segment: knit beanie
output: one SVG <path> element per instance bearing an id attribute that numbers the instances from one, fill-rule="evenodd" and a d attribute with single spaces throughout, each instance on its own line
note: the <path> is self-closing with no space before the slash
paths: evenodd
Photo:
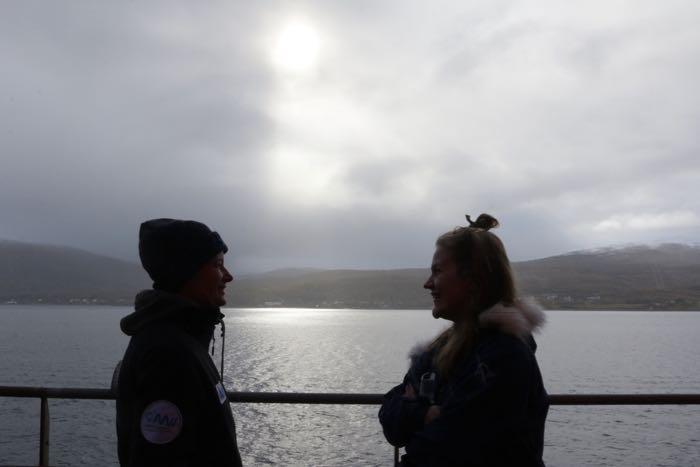
<path id="1" fill-rule="evenodd" d="M 181 220 L 163 218 L 149 220 L 141 224 L 139 232 L 139 253 L 142 265 L 154 282 L 152 288 L 172 292 L 178 292 L 187 280 L 194 276 L 202 266 L 220 252 L 226 253 L 228 249 L 218 233 L 210 230 L 205 224 L 190 220 Z"/>

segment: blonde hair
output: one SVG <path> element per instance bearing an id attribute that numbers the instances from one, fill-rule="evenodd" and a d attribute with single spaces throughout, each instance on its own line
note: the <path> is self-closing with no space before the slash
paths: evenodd
<path id="1" fill-rule="evenodd" d="M 517 295 L 515 283 L 510 264 L 503 244 L 499 238 L 488 230 L 499 226 L 498 220 L 488 214 L 480 214 L 475 222 L 466 216 L 470 225 L 466 227 L 459 227 L 440 236 L 435 244 L 452 254 L 461 275 L 468 276 L 475 287 L 475 292 L 466 317 L 436 337 L 429 347 L 436 350 L 435 363 L 440 374 L 448 378 L 458 359 L 472 348 L 478 333 L 478 317 L 480 313 L 498 303 L 512 305 Z"/>

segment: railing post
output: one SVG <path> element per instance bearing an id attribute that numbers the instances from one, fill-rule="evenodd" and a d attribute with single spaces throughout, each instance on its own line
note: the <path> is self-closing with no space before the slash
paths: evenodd
<path id="1" fill-rule="evenodd" d="M 394 466 L 397 467 L 399 466 L 399 448 L 395 446 L 394 449 Z"/>
<path id="2" fill-rule="evenodd" d="M 39 467 L 49 467 L 49 420 L 50 422 L 48 400 L 46 396 L 42 396 L 41 399 L 40 422 L 40 432 Z"/>

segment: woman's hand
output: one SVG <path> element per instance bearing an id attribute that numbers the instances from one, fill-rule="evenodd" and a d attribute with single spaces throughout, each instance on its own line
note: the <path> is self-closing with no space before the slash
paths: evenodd
<path id="1" fill-rule="evenodd" d="M 426 425 L 434 420 L 440 416 L 440 406 L 436 405 L 431 405 L 426 413 L 424 420 L 424 424 L 426 424 Z"/>
<path id="2" fill-rule="evenodd" d="M 413 384 L 407 383 L 404 392 L 403 397 L 410 399 L 416 399 L 416 394 L 415 390 L 412 385 Z"/>

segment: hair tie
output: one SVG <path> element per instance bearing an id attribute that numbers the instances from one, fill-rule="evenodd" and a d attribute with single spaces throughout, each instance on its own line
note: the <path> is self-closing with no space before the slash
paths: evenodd
<path id="1" fill-rule="evenodd" d="M 475 220 L 477 221 L 472 221 L 471 216 L 467 214 L 465 217 L 469 224 L 468 228 L 481 229 L 479 230 L 488 231 L 498 226 L 499 224 L 497 220 L 488 214 L 483 213 Z"/>

